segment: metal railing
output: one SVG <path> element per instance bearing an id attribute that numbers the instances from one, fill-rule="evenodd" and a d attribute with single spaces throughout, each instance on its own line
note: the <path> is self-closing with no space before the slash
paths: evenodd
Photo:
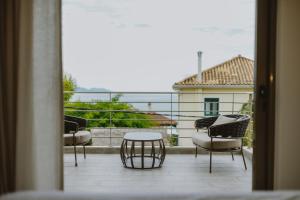
<path id="1" fill-rule="evenodd" d="M 86 118 L 88 122 L 88 126 L 92 131 L 92 137 L 96 145 L 107 146 L 112 146 L 120 144 L 124 134 L 129 131 L 158 131 L 163 133 L 166 138 L 167 144 L 174 145 L 170 141 L 170 137 L 177 136 L 179 141 L 190 140 L 192 131 L 194 132 L 193 122 L 197 119 L 205 117 L 209 114 L 213 113 L 218 114 L 232 114 L 241 113 L 242 109 L 245 114 L 252 115 L 252 111 L 253 103 L 252 99 L 253 93 L 207 93 L 185 92 L 88 92 L 72 92 L 66 91 L 65 93 L 73 94 L 71 99 L 65 102 L 64 110 L 65 114 L 80 116 Z M 148 122 L 147 126 L 132 124 L 134 122 Z M 122 122 L 132 122 L 131 124 L 121 128 Z M 213 98 L 219 100 L 216 102 L 207 101 Z M 154 122 L 149 127 L 149 122 Z M 97 127 L 92 125 L 97 123 Z"/>

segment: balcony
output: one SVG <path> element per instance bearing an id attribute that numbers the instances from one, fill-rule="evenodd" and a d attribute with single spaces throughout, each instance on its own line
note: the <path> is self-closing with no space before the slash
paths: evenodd
<path id="1" fill-rule="evenodd" d="M 164 164 L 161 169 L 145 170 L 137 170 L 127 169 L 123 167 L 120 158 L 119 154 L 88 154 L 85 161 L 80 154 L 78 158 L 78 167 L 74 167 L 74 154 L 64 154 L 65 188 L 66 191 L 83 191 L 106 192 L 174 192 L 178 191 L 187 192 L 226 192 L 251 192 L 252 172 L 251 161 L 247 159 L 248 169 L 247 171 L 244 170 L 241 155 L 235 155 L 235 161 L 232 161 L 231 156 L 227 154 L 213 155 L 213 171 L 211 175 L 209 172 L 209 156 L 206 154 L 200 155 L 196 158 L 191 154 L 167 154 Z"/>
<path id="2" fill-rule="evenodd" d="M 241 113 L 252 115 L 252 93 L 200 93 L 154 92 L 83 92 L 74 94 L 71 100 L 65 103 L 65 114 L 88 116 L 88 113 L 97 113 L 103 117 L 97 118 L 91 117 L 87 119 L 93 142 L 87 149 L 88 154 L 86 160 L 79 153 L 78 160 L 78 167 L 74 167 L 73 147 L 65 147 L 64 163 L 65 167 L 65 190 L 70 191 L 82 191 L 115 192 L 117 187 L 117 192 L 139 192 L 143 191 L 152 192 L 166 192 L 179 191 L 190 192 L 201 191 L 205 192 L 228 191 L 244 192 L 251 191 L 252 177 L 251 156 L 247 156 L 248 170 L 244 170 L 241 156 L 237 154 L 233 162 L 230 153 L 214 153 L 213 160 L 212 174 L 209 173 L 209 155 L 202 150 L 196 159 L 194 155 L 195 148 L 191 142 L 191 137 L 196 131 L 193 125 L 194 121 L 211 113 L 218 114 L 234 114 Z M 131 170 L 123 167 L 120 158 L 119 152 L 122 139 L 125 133 L 131 131 L 162 132 L 166 145 L 167 155 L 162 168 L 150 170 Z M 146 127 L 137 127 L 141 124 L 130 123 L 132 127 L 124 126 L 125 122 L 133 122 L 138 121 L 156 122 Z M 215 98 L 218 97 L 218 102 L 206 103 L 204 98 Z M 250 143 L 252 132 L 252 124 L 250 124 L 247 131 Z M 117 109 L 121 105 L 131 105 L 125 108 Z M 86 105 L 106 105 L 101 107 Z M 104 126 L 92 126 L 100 123 Z M 78 147 L 78 152 L 82 152 L 82 148 Z M 127 113 L 120 117 L 120 113 Z"/>

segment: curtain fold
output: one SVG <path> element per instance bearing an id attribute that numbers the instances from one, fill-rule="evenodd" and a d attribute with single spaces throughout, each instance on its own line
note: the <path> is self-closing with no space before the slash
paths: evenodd
<path id="1" fill-rule="evenodd" d="M 0 32 L 1 36 L 0 65 L 0 149 L 0 194 L 18 190 L 50 190 L 63 189 L 63 162 L 62 155 L 63 111 L 62 78 L 61 45 L 61 4 L 60 0 L 2 0 L 0 5 L 1 13 L 1 27 Z"/>
<path id="2" fill-rule="evenodd" d="M 18 24 L 19 26 L 18 17 L 19 5 L 17 1 L 0 1 L 0 195 L 4 193 L 14 191 L 15 189 L 16 161 L 15 157 L 16 147 L 16 123 L 17 119 L 16 114 L 17 100 L 17 91 L 18 79 L 17 75 L 18 71 Z"/>

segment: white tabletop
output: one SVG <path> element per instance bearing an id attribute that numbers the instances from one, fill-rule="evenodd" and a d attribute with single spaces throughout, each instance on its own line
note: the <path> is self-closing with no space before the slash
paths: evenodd
<path id="1" fill-rule="evenodd" d="M 136 141 L 148 141 L 161 140 L 162 138 L 162 137 L 161 133 L 153 132 L 129 132 L 125 134 L 124 138 L 125 140 Z"/>

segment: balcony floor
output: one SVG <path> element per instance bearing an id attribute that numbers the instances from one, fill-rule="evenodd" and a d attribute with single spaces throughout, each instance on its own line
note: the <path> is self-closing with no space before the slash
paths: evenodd
<path id="1" fill-rule="evenodd" d="M 121 163 L 120 156 L 116 154 L 88 154 L 86 160 L 83 159 L 83 155 L 79 153 L 78 160 L 78 167 L 74 166 L 74 154 L 64 154 L 65 178 L 65 191 L 82 191 L 105 192 L 172 192 L 176 191 L 193 192 L 222 192 L 226 191 L 235 192 L 251 192 L 252 170 L 251 162 L 247 159 L 248 170 L 244 171 L 242 159 L 240 155 L 235 155 L 235 161 L 232 162 L 231 155 L 213 155 L 213 163 L 212 174 L 209 173 L 209 156 L 206 154 L 200 154 L 197 159 L 192 154 L 176 155 L 167 155 L 162 168 L 149 170 L 134 170 L 124 168 Z"/>

